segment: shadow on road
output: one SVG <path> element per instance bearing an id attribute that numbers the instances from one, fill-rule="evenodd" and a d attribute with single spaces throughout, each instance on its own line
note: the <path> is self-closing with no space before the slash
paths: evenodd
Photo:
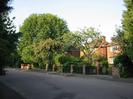
<path id="1" fill-rule="evenodd" d="M 10 88 L 8 87 L 4 84 L 0 82 L 0 99 L 26 99 L 24 98 L 16 92 Z"/>

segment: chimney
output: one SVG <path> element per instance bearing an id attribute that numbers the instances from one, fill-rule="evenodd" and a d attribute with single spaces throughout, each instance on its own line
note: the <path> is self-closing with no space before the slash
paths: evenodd
<path id="1" fill-rule="evenodd" d="M 102 36 L 102 42 L 106 42 L 106 37 L 104 36 Z"/>

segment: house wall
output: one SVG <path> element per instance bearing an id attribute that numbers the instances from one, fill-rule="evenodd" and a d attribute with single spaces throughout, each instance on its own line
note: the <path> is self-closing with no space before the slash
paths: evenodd
<path id="1" fill-rule="evenodd" d="M 107 52 L 108 56 L 107 54 L 107 59 L 109 64 L 113 64 L 114 57 L 113 52 L 111 49 L 111 46 L 107 47 Z"/>
<path id="2" fill-rule="evenodd" d="M 69 51 L 68 54 L 76 57 L 80 57 L 80 51 L 74 50 L 73 51 Z"/>
<path id="3" fill-rule="evenodd" d="M 102 47 L 100 48 L 96 49 L 98 48 L 96 48 L 95 54 L 102 56 L 106 58 L 107 58 L 107 47 Z"/>
<path id="4" fill-rule="evenodd" d="M 100 48 L 96 48 L 94 49 L 94 53 L 97 55 L 103 56 L 103 57 L 107 58 L 109 64 L 113 64 L 113 61 L 116 56 L 121 52 L 120 47 L 116 44 L 112 44 L 107 42 L 105 37 L 103 37 L 103 42 L 102 40 L 103 44 Z M 72 48 L 68 51 L 68 54 L 76 57 L 80 57 L 84 56 L 84 54 L 80 49 Z"/>
<path id="5" fill-rule="evenodd" d="M 120 53 L 121 53 L 120 47 L 117 45 L 111 45 L 107 47 L 107 59 L 109 64 L 114 64 L 113 61 L 116 56 Z"/>
<path id="6" fill-rule="evenodd" d="M 80 49 L 72 48 L 68 51 L 67 50 L 67 54 L 70 55 L 77 57 L 80 57 Z"/>

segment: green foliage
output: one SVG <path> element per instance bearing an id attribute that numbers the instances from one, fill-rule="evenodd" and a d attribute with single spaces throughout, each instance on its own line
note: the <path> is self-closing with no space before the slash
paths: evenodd
<path id="1" fill-rule="evenodd" d="M 98 61 L 100 65 L 101 69 L 100 67 L 101 70 L 101 73 L 104 74 L 108 74 L 109 72 L 109 66 L 107 58 L 99 55 L 94 54 L 92 58 L 93 58 L 93 64 L 95 68 L 96 66 L 96 61 Z"/>
<path id="2" fill-rule="evenodd" d="M 71 47 L 71 46 L 76 48 L 80 48 L 80 49 L 84 54 L 86 57 L 90 57 L 92 52 L 94 48 L 98 43 L 98 38 L 99 38 L 101 37 L 99 32 L 97 32 L 94 28 L 90 27 L 88 28 L 81 29 L 81 30 L 74 33 L 72 33 L 70 32 L 64 35 L 63 36 L 63 43 L 65 47 L 65 51 L 66 50 Z"/>
<path id="3" fill-rule="evenodd" d="M 132 76 L 133 76 L 133 64 L 129 57 L 125 54 L 121 54 L 123 55 L 118 55 L 114 60 L 114 65 L 118 68 L 119 68 L 121 76 L 125 77 Z"/>
<path id="4" fill-rule="evenodd" d="M 17 33 L 15 32 L 15 28 L 13 24 L 11 19 L 8 17 L 8 13 L 4 13 L 0 14 L 0 24 L 1 22 L 0 27 L 0 32 L 1 30 L 0 35 L 0 48 L 1 56 L 5 56 L 2 58 L 6 61 L 8 57 L 9 54 L 10 56 L 10 53 L 14 51 L 15 48 L 16 50 L 17 40 L 18 42 L 19 33 Z"/>
<path id="5" fill-rule="evenodd" d="M 92 61 L 88 58 L 84 56 L 82 56 L 81 59 L 80 65 L 92 66 L 90 65 L 92 65 Z"/>
<path id="6" fill-rule="evenodd" d="M 116 32 L 117 34 L 112 37 L 112 43 L 119 45 L 120 49 L 118 50 L 121 51 L 123 53 L 125 53 L 126 49 L 127 46 L 126 41 L 124 37 L 124 33 L 122 29 L 119 27 L 120 28 L 116 28 Z"/>
<path id="7" fill-rule="evenodd" d="M 100 65 L 101 63 L 102 67 L 104 67 L 108 68 L 108 63 L 107 58 L 103 57 L 99 57 Z"/>
<path id="8" fill-rule="evenodd" d="M 10 56 L 8 56 L 9 58 L 8 62 L 8 66 L 15 68 L 19 68 L 20 67 L 22 62 L 21 63 L 21 58 L 18 54 L 17 52 L 13 52 L 13 54 L 12 52 Z"/>
<path id="9" fill-rule="evenodd" d="M 54 63 L 58 66 L 60 66 L 61 65 L 60 60 L 60 58 L 64 55 L 62 54 L 56 54 L 54 58 Z"/>
<path id="10" fill-rule="evenodd" d="M 125 46 L 126 50 L 127 51 L 125 51 L 130 58 L 131 59 L 133 60 L 133 50 L 132 52 L 133 46 L 133 0 L 124 0 L 126 9 L 123 14 L 122 26 L 124 34 L 124 38 L 126 42 L 125 45 L 126 43 L 126 48 Z"/>
<path id="11" fill-rule="evenodd" d="M 1 0 L 0 3 L 0 13 L 7 12 L 11 10 L 12 8 L 12 7 L 8 5 L 11 1 L 12 0 Z"/>
<path id="12" fill-rule="evenodd" d="M 99 60 L 101 68 L 102 75 L 103 74 L 108 74 L 109 72 L 109 68 L 107 58 L 100 56 L 99 55 Z"/>
<path id="13" fill-rule="evenodd" d="M 60 55 L 60 57 L 58 57 L 58 62 L 63 65 L 63 72 L 70 72 L 71 65 L 73 65 L 75 70 L 79 70 L 77 69 L 80 68 L 79 66 L 81 62 L 80 58 L 72 56 L 64 55 Z"/>
<path id="14" fill-rule="evenodd" d="M 70 32 L 67 33 L 62 36 L 63 43 L 62 41 L 63 45 L 62 43 L 63 47 L 63 50 L 66 51 L 70 50 L 68 49 L 72 47 L 78 48 L 79 43 L 78 45 L 79 38 L 78 40 L 79 36 L 78 38 L 77 34 Z"/>
<path id="15" fill-rule="evenodd" d="M 101 39 L 100 33 L 95 30 L 94 28 L 90 27 L 91 28 L 87 28 L 81 29 L 81 30 L 74 33 L 72 33 L 70 32 L 64 35 L 63 34 L 63 39 L 64 51 L 67 51 L 65 52 L 69 51 L 69 48 L 72 47 L 79 48 L 81 52 L 82 51 L 84 54 L 84 56 L 79 60 L 81 61 L 77 63 L 80 64 L 84 65 L 88 65 L 92 64 L 92 60 L 91 56 L 92 58 L 92 54 L 93 52 L 95 47 L 99 44 L 99 40 L 101 40 L 100 37 Z M 65 60 L 67 59 L 64 59 L 64 62 L 66 62 Z M 69 61 L 71 62 L 71 58 Z"/>
<path id="16" fill-rule="evenodd" d="M 104 67 L 108 68 L 108 63 L 107 58 L 106 60 L 102 60 L 101 63 L 102 67 Z"/>
<path id="17" fill-rule="evenodd" d="M 96 31 L 97 30 L 91 27 L 90 28 L 86 28 L 82 29 L 81 30 L 76 32 L 77 36 L 76 34 L 77 40 L 77 45 L 84 54 L 86 57 L 91 58 L 92 56 L 92 52 L 93 54 L 94 49 L 99 43 L 99 41 L 101 37 L 100 33 Z"/>
<path id="18" fill-rule="evenodd" d="M 104 67 L 108 68 L 108 63 L 107 58 L 104 57 L 99 55 L 94 54 L 92 58 L 93 58 L 93 61 L 99 61 L 103 68 Z"/>
<path id="19" fill-rule="evenodd" d="M 103 57 L 100 62 L 100 63 L 102 67 L 102 73 L 105 74 L 109 73 L 109 68 L 107 59 Z"/>
<path id="20" fill-rule="evenodd" d="M 2 69 L 5 65 L 9 65 L 9 60 L 11 59 L 11 55 L 14 51 L 15 53 L 16 48 L 19 35 L 19 33 L 16 33 L 15 28 L 15 26 L 13 24 L 13 19 L 15 18 L 10 19 L 12 18 L 9 18 L 9 11 L 13 8 L 8 5 L 8 4 L 10 0 L 3 0 L 1 1 L 0 2 L 0 70 L 2 70 Z"/>
<path id="21" fill-rule="evenodd" d="M 122 25 L 122 29 L 117 29 L 117 35 L 113 38 L 113 42 L 116 42 L 121 47 L 123 55 L 122 53 L 122 55 L 118 55 L 115 59 L 114 61 L 116 68 L 117 66 L 120 70 L 121 77 L 122 76 L 127 76 L 132 75 L 132 71 L 130 70 L 133 70 L 132 66 L 130 65 L 132 64 L 131 60 L 133 60 L 133 50 L 132 52 L 133 46 L 133 0 L 124 0 L 125 5 L 126 9 L 123 13 Z"/>
<path id="22" fill-rule="evenodd" d="M 87 57 L 83 57 L 81 58 L 83 63 L 83 64 L 87 64 L 89 61 Z"/>
<path id="23" fill-rule="evenodd" d="M 66 64 L 67 63 L 71 64 L 75 64 L 80 61 L 80 59 L 76 57 L 73 56 L 63 55 L 60 57 L 59 58 L 59 62 L 62 64 Z"/>
<path id="24" fill-rule="evenodd" d="M 41 60 L 42 64 L 49 64 L 49 67 L 52 68 L 52 66 L 54 63 L 54 56 L 57 54 L 62 53 L 62 37 L 65 33 L 69 32 L 66 22 L 58 17 L 54 15 L 50 14 L 32 14 L 30 17 L 25 20 L 21 28 L 20 27 L 20 32 L 22 32 L 22 36 L 19 45 L 19 53 L 21 56 L 23 61 L 26 62 L 33 62 L 37 63 L 41 61 L 38 60 Z"/>

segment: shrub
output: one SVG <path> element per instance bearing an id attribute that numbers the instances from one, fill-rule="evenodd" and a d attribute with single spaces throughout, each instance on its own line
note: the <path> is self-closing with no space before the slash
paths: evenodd
<path id="1" fill-rule="evenodd" d="M 54 58 L 54 62 L 56 65 L 60 65 L 61 64 L 60 60 L 61 62 L 60 57 L 64 56 L 61 54 L 57 54 Z"/>
<path id="2" fill-rule="evenodd" d="M 63 66 L 63 72 L 66 72 L 64 73 L 68 72 L 67 73 L 71 71 L 70 70 L 71 66 L 70 68 L 71 64 L 68 62 L 66 63 L 64 63 Z"/>
<path id="3" fill-rule="evenodd" d="M 59 62 L 62 64 L 68 63 L 75 64 L 80 61 L 80 59 L 76 57 L 72 56 L 67 56 L 63 55 L 59 57 Z"/>
<path id="4" fill-rule="evenodd" d="M 81 57 L 81 61 L 80 64 L 82 65 L 91 66 L 92 63 L 90 59 L 86 57 Z"/>
<path id="5" fill-rule="evenodd" d="M 133 76 L 133 63 L 132 62 L 126 54 L 121 54 L 123 55 L 118 55 L 114 60 L 114 64 L 118 69 L 119 67 L 120 75 L 123 77 L 128 77 Z"/>
<path id="6" fill-rule="evenodd" d="M 97 56 L 96 60 L 100 62 L 100 65 L 101 69 L 100 67 L 100 72 L 103 74 L 108 74 L 108 66 L 109 68 L 107 58 L 102 56 Z"/>
<path id="7" fill-rule="evenodd" d="M 71 65 L 78 66 L 80 63 L 80 58 L 68 55 L 60 55 L 60 57 L 58 57 L 58 62 L 63 65 L 63 72 L 70 72 Z"/>

